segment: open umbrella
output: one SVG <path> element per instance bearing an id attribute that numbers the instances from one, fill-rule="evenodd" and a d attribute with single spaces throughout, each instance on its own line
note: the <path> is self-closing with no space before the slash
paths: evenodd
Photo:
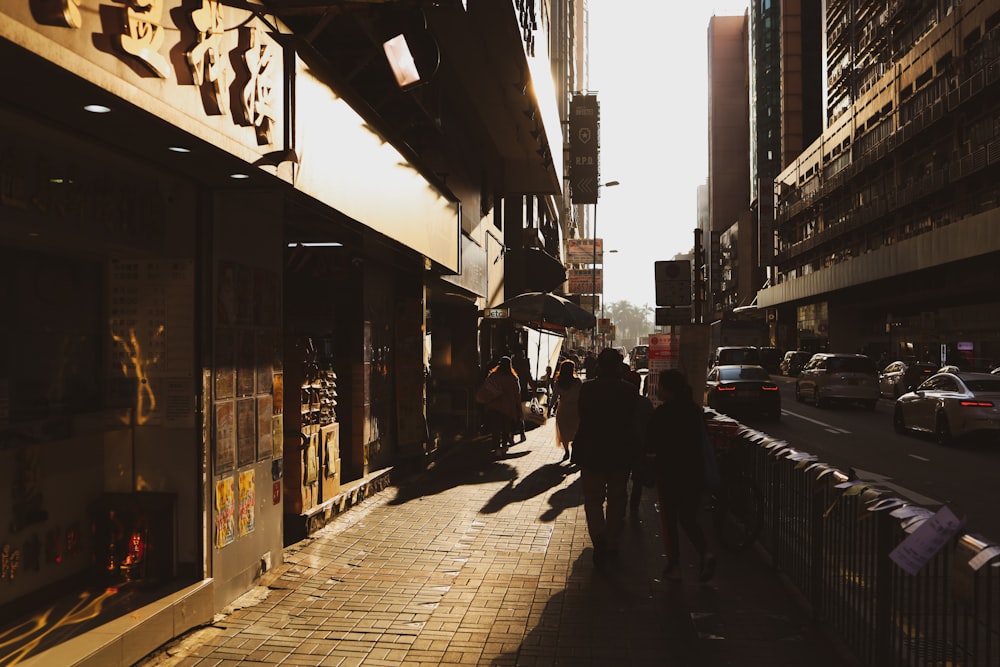
<path id="1" fill-rule="evenodd" d="M 565 298 L 548 292 L 529 292 L 515 296 L 495 308 L 507 309 L 511 319 L 523 322 L 548 324 L 579 329 L 590 329 L 596 325 L 596 319 L 591 313 Z"/>

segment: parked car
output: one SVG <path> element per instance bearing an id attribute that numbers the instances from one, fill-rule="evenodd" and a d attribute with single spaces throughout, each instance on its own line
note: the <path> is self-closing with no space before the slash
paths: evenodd
<path id="1" fill-rule="evenodd" d="M 895 399 L 904 393 L 919 385 L 925 380 L 938 371 L 938 365 L 930 362 L 917 362 L 895 361 L 888 364 L 879 374 L 879 384 L 880 394 Z"/>
<path id="2" fill-rule="evenodd" d="M 869 410 L 874 410 L 880 397 L 877 372 L 873 361 L 865 355 L 830 353 L 817 353 L 812 356 L 802 369 L 796 381 L 795 392 L 796 399 L 801 402 L 808 400 L 818 407 L 822 407 L 831 401 L 860 402 Z"/>
<path id="3" fill-rule="evenodd" d="M 649 354 L 648 345 L 637 345 L 629 352 L 630 365 L 633 370 L 637 370 L 648 367 Z"/>
<path id="4" fill-rule="evenodd" d="M 994 374 L 966 372 L 953 373 L 938 373 L 926 380 L 915 390 L 905 393 L 896 400 L 893 422 L 896 431 L 902 433 L 914 430 L 933 434 L 938 444 L 949 445 L 954 439 L 979 432 L 989 432 L 995 437 L 1000 437 L 1000 379 Z"/>
<path id="5" fill-rule="evenodd" d="M 951 373 L 957 373 L 963 371 L 960 367 L 953 365 L 945 365 L 938 369 L 937 372 L 940 373 L 944 372 Z"/>
<path id="6" fill-rule="evenodd" d="M 802 367 L 812 356 L 811 352 L 799 350 L 795 350 L 786 352 L 780 364 L 779 369 L 782 375 L 793 377 L 798 375 Z"/>
<path id="7" fill-rule="evenodd" d="M 781 409 L 780 393 L 778 385 L 771 381 L 766 369 L 758 365 L 723 365 L 711 368 L 706 377 L 705 401 L 708 406 L 725 414 L 745 413 L 766 416 L 775 420 L 780 419 Z"/>

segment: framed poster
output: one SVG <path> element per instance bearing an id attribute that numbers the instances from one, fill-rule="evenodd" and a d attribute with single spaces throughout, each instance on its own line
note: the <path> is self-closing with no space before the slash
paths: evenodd
<path id="1" fill-rule="evenodd" d="M 272 395 L 273 399 L 272 408 L 273 414 L 278 415 L 283 414 L 283 373 L 277 372 L 272 374 Z"/>
<path id="2" fill-rule="evenodd" d="M 226 327 L 220 327 L 215 329 L 214 380 L 214 392 L 216 400 L 234 398 L 236 381 L 235 370 L 235 333 L 233 329 Z"/>
<path id="3" fill-rule="evenodd" d="M 318 481 L 319 455 L 318 449 L 320 438 L 320 434 L 316 432 L 308 435 L 307 445 L 303 450 L 303 484 L 308 486 L 314 484 Z"/>
<path id="4" fill-rule="evenodd" d="M 236 400 L 236 431 L 237 453 L 237 466 L 241 467 L 253 463 L 256 459 L 256 427 L 255 400 L 250 398 Z"/>
<path id="5" fill-rule="evenodd" d="M 254 394 L 256 374 L 255 363 L 255 332 L 251 330 L 238 330 L 237 337 L 236 364 L 236 390 L 238 396 L 250 396 Z"/>
<path id="6" fill-rule="evenodd" d="M 273 455 L 275 458 L 279 458 L 283 457 L 283 415 L 277 414 L 272 417 L 272 441 Z"/>
<path id="7" fill-rule="evenodd" d="M 215 473 L 231 470 L 236 465 L 236 441 L 234 405 L 232 401 L 223 401 L 215 404 Z"/>
<path id="8" fill-rule="evenodd" d="M 339 457 L 339 424 L 335 423 L 321 427 L 321 438 L 324 473 L 327 478 L 336 476 L 336 461 Z"/>
<path id="9" fill-rule="evenodd" d="M 257 459 L 261 460 L 270 458 L 273 452 L 272 417 L 272 400 L 270 395 L 265 396 L 258 396 L 256 399 L 257 437 Z"/>

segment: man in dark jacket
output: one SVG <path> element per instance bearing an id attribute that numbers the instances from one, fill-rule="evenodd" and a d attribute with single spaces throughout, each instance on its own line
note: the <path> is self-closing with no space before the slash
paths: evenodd
<path id="1" fill-rule="evenodd" d="M 594 564 L 602 565 L 615 556 L 624 523 L 629 473 L 638 451 L 635 414 L 639 397 L 635 386 L 622 379 L 622 356 L 614 349 L 606 349 L 597 357 L 597 378 L 586 382 L 581 388 L 579 400 L 580 422 L 573 448 L 573 461 L 581 468 L 581 479 L 588 530 L 594 545 Z"/>

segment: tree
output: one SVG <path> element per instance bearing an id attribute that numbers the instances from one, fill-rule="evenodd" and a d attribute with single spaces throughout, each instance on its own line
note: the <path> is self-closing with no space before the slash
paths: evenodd
<path id="1" fill-rule="evenodd" d="M 649 305 L 638 306 L 627 301 L 617 301 L 608 305 L 606 309 L 616 328 L 616 337 L 612 345 L 624 347 L 628 350 L 638 344 L 639 338 L 652 332 L 654 327 L 652 315 L 654 311 Z"/>

